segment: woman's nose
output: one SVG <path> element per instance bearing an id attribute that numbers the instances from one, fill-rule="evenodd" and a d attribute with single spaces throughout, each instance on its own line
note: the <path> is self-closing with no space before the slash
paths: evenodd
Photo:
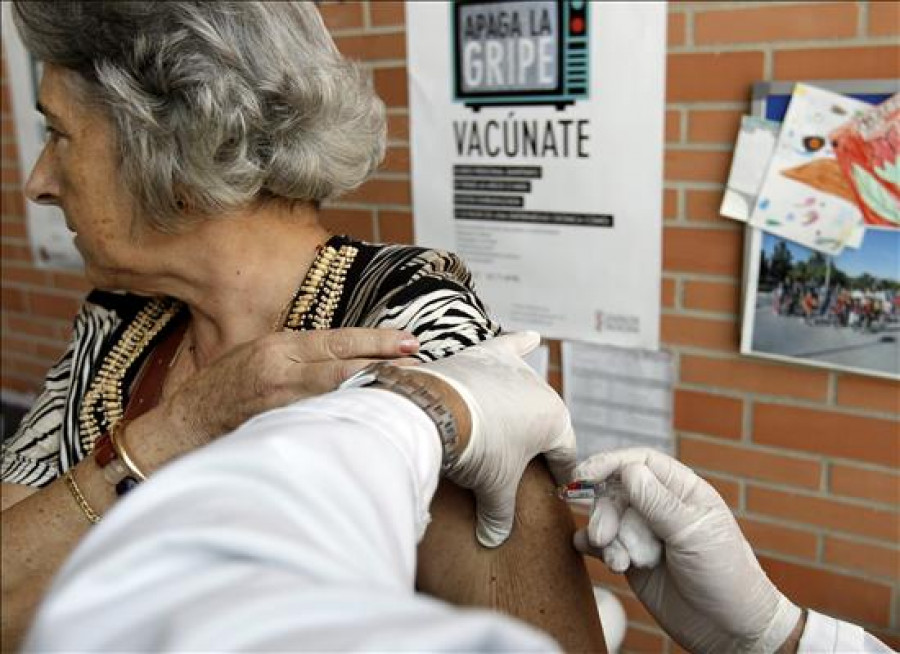
<path id="1" fill-rule="evenodd" d="M 54 167 L 49 160 L 47 150 L 45 147 L 33 168 L 25 187 L 25 194 L 28 199 L 39 204 L 57 205 L 59 201 L 59 185 Z"/>

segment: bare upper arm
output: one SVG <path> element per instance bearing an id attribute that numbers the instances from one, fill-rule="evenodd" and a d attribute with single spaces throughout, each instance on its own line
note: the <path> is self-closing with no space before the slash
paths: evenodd
<path id="1" fill-rule="evenodd" d="M 38 488 L 24 485 L 4 482 L 0 484 L 0 511 L 3 511 L 28 497 L 38 491 Z"/>
<path id="2" fill-rule="evenodd" d="M 531 463 L 518 489 L 515 527 L 509 540 L 498 549 L 488 549 L 478 545 L 474 535 L 474 502 L 471 493 L 445 481 L 440 486 L 432 504 L 433 519 L 419 548 L 417 583 L 420 590 L 458 605 L 494 608 L 519 618 L 549 633 L 568 651 L 606 652 L 602 630 L 588 575 L 582 558 L 571 545 L 574 523 L 568 506 L 556 497 L 554 482 L 541 458 Z"/>

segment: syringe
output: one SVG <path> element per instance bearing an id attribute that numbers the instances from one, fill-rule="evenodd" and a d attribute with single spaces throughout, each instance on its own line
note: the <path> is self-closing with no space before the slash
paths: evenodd
<path id="1" fill-rule="evenodd" d="M 603 497 L 612 497 L 622 492 L 623 488 L 621 478 L 617 473 L 601 481 L 589 480 L 576 480 L 568 484 L 558 487 L 557 494 L 561 499 L 569 500 L 597 499 Z"/>

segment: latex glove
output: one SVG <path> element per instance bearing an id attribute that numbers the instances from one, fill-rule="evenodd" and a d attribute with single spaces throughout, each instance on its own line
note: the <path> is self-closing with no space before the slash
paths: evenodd
<path id="1" fill-rule="evenodd" d="M 416 367 L 435 374 L 453 386 L 467 404 L 472 418 L 472 428 L 468 445 L 454 465 L 444 474 L 458 485 L 474 490 L 477 513 L 476 534 L 478 541 L 486 547 L 497 547 L 508 538 L 513 525 L 517 487 L 525 469 L 534 456 L 543 454 L 557 483 L 568 483 L 575 465 L 575 438 L 567 409 L 561 399 L 521 358 L 539 344 L 540 336 L 533 331 L 500 336 L 447 358 Z"/>
<path id="2" fill-rule="evenodd" d="M 603 480 L 616 471 L 621 475 L 624 492 L 624 504 L 642 517 L 653 534 L 664 544 L 665 556 L 656 566 L 642 569 L 631 565 L 626 574 L 630 585 L 640 600 L 666 631 L 682 646 L 692 652 L 775 652 L 798 624 L 802 612 L 780 592 L 764 573 L 730 510 L 715 490 L 686 466 L 666 455 L 650 449 L 629 449 L 598 454 L 579 465 L 575 472 L 577 479 Z M 576 533 L 575 546 L 582 552 L 603 556 L 610 547 L 623 549 L 630 560 L 633 554 L 621 538 L 605 543 L 591 536 L 590 529 Z M 624 556 L 622 550 L 606 557 Z"/>

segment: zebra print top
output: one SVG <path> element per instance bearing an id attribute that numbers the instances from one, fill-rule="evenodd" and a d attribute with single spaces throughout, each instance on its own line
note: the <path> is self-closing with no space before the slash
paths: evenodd
<path id="1" fill-rule="evenodd" d="M 484 307 L 474 291 L 469 271 L 458 257 L 450 253 L 408 246 L 367 244 L 344 237 L 332 237 L 327 244 L 339 249 L 343 245 L 354 245 L 358 252 L 346 274 L 343 292 L 333 314 L 331 327 L 374 327 L 404 329 L 416 335 L 420 342 L 419 358 L 426 361 L 441 358 L 496 335 L 500 327 L 488 317 Z M 129 323 L 149 299 L 94 290 L 87 298 L 75 320 L 72 340 L 61 358 L 49 371 L 41 394 L 23 419 L 15 435 L 3 444 L 0 478 L 4 482 L 42 487 L 50 483 L 89 454 L 93 443 L 84 442 L 79 432 L 79 414 L 83 398 L 106 355 Z"/>

